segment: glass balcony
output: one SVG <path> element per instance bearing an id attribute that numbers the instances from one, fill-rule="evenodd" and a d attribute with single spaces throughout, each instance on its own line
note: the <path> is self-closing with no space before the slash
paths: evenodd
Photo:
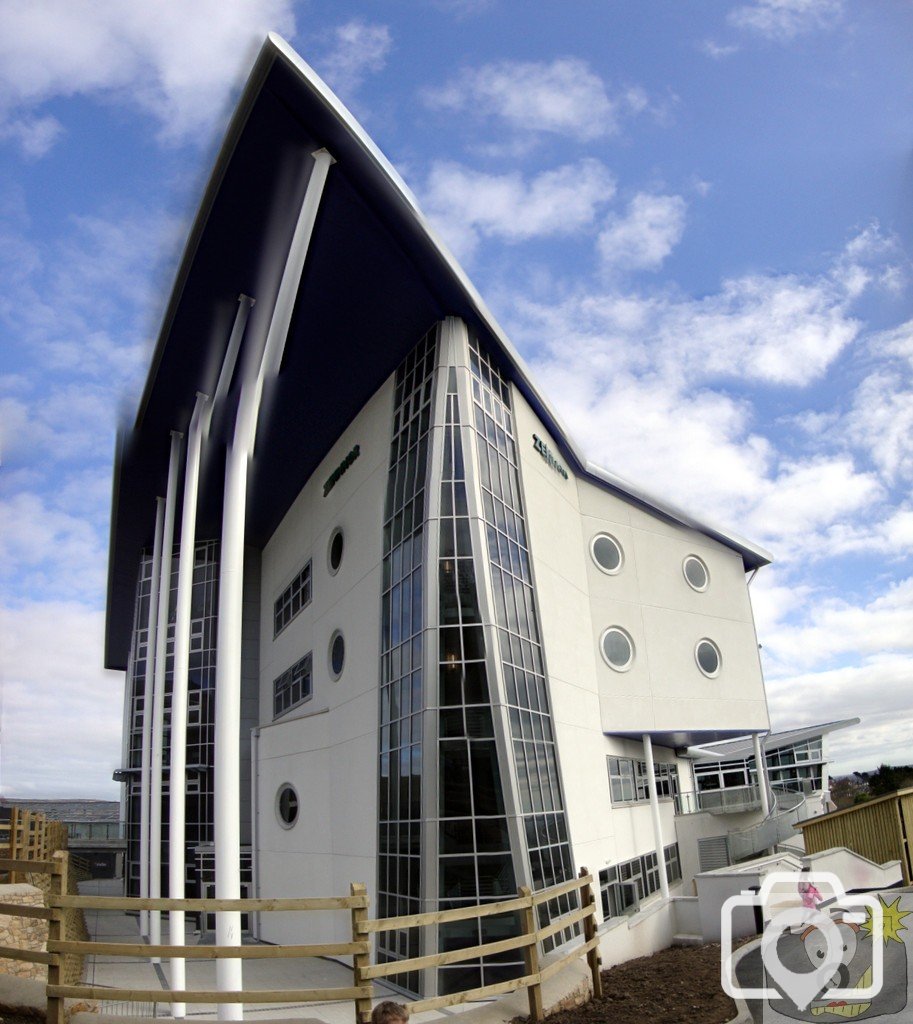
<path id="1" fill-rule="evenodd" d="M 68 836 L 71 840 L 96 840 L 101 841 L 120 840 L 124 839 L 124 823 L 115 821 L 68 821 L 63 823 L 67 826 Z"/>
<path id="2" fill-rule="evenodd" d="M 691 791 L 678 794 L 675 799 L 675 810 L 678 815 L 706 812 L 717 814 L 737 813 L 761 808 L 761 800 L 758 785 L 748 785 L 719 790 Z"/>

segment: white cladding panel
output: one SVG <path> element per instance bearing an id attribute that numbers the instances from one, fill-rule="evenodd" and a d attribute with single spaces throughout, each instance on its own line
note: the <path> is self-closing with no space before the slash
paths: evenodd
<path id="1" fill-rule="evenodd" d="M 260 896 L 344 895 L 351 881 L 365 882 L 374 901 L 377 834 L 377 762 L 382 524 L 392 425 L 392 377 L 373 397 L 333 447 L 295 501 L 263 551 L 262 572 L 260 728 L 257 786 L 258 891 Z M 263 915 L 260 934 L 268 941 L 328 941 L 345 938 L 351 925 L 346 914 L 274 915 Z M 273 721 L 273 681 L 307 652 L 312 652 L 312 698 Z M 273 632 L 274 601 L 309 559 L 312 567 L 312 601 L 274 639 Z M 290 830 L 281 827 L 276 810 L 276 795 L 283 782 L 294 785 L 300 800 L 299 820 Z M 345 640 L 345 665 L 339 680 L 331 678 L 328 649 L 335 630 L 341 630 Z M 343 529 L 344 549 L 341 566 L 334 576 L 329 570 L 328 547 L 335 529 Z M 324 484 L 357 444 L 360 453 L 325 497 Z"/>
<path id="2" fill-rule="evenodd" d="M 558 454 L 558 447 L 523 398 L 515 390 L 517 432 L 528 518 L 531 551 L 551 682 L 597 694 L 598 711 L 581 726 L 606 733 L 767 729 L 768 717 L 749 596 L 740 555 L 699 532 L 662 519 L 588 481 L 576 477 Z M 636 653 L 629 670 L 612 670 L 600 654 L 600 638 L 609 626 L 620 626 L 632 637 Z M 592 539 L 603 531 L 615 538 L 624 553 L 621 571 L 610 575 L 598 569 L 589 552 Z M 702 638 L 710 638 L 722 652 L 722 669 L 714 679 L 699 670 L 694 649 Z M 686 581 L 682 565 L 689 555 L 697 555 L 708 568 L 710 583 L 704 592 L 696 592 Z M 534 446 L 533 434 L 542 439 L 568 474 L 566 479 Z M 562 695 L 555 692 L 556 715 L 561 721 Z"/>

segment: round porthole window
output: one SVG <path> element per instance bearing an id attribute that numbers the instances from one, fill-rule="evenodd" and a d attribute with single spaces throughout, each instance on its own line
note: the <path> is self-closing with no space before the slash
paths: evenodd
<path id="1" fill-rule="evenodd" d="M 705 638 L 698 641 L 695 650 L 695 656 L 699 668 L 707 677 L 716 677 L 721 669 L 721 654 L 719 649 L 713 641 Z"/>
<path id="2" fill-rule="evenodd" d="M 342 561 L 344 549 L 344 536 L 341 528 L 337 528 L 333 532 L 331 536 L 328 548 L 328 568 L 331 575 L 335 575 L 338 571 Z"/>
<path id="3" fill-rule="evenodd" d="M 299 802 L 297 792 L 291 784 L 285 783 L 279 788 L 276 798 L 276 812 L 280 825 L 286 829 L 292 828 L 297 821 L 299 810 Z"/>
<path id="4" fill-rule="evenodd" d="M 683 562 L 683 572 L 686 580 L 689 586 L 696 591 L 703 592 L 708 588 L 710 579 L 708 570 L 706 565 L 702 559 L 695 555 L 688 555 Z"/>
<path id="5" fill-rule="evenodd" d="M 343 671 L 345 659 L 345 643 L 344 638 L 341 632 L 337 630 L 332 636 L 329 647 L 329 667 L 331 676 L 335 680 L 340 678 Z"/>
<path id="6" fill-rule="evenodd" d="M 600 644 L 603 657 L 609 666 L 617 671 L 626 671 L 634 661 L 634 644 L 632 639 L 626 631 L 619 627 L 614 626 L 605 630 L 601 638 Z"/>
<path id="7" fill-rule="evenodd" d="M 623 564 L 623 553 L 619 542 L 609 534 L 596 534 L 591 543 L 591 553 L 594 561 L 598 568 L 604 572 L 611 575 L 617 574 L 621 569 Z"/>

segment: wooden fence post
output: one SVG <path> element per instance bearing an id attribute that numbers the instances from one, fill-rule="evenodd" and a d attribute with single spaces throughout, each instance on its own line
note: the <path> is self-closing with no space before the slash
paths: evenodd
<path id="1" fill-rule="evenodd" d="M 600 998 L 603 993 L 601 975 L 601 958 L 597 946 L 587 952 L 586 956 L 591 973 L 594 998 Z M 588 881 L 580 890 L 581 907 L 595 907 L 595 897 L 591 886 Z M 584 918 L 584 938 L 587 943 L 596 936 L 596 924 L 593 914 Z M 580 867 L 579 877 L 586 877 L 589 873 L 587 867 Z"/>
<path id="2" fill-rule="evenodd" d="M 17 841 L 18 830 L 20 826 L 20 812 L 18 807 L 14 806 L 10 811 L 9 834 L 9 857 L 13 860 L 19 859 L 19 851 Z M 9 883 L 15 883 L 19 881 L 19 873 L 12 870 L 9 874 Z"/>
<path id="3" fill-rule="evenodd" d="M 368 919 L 368 907 L 351 907 L 352 942 L 370 942 L 370 936 L 360 930 L 360 923 Z M 370 966 L 370 953 L 353 953 L 353 982 L 356 987 L 371 986 L 371 981 L 364 978 L 362 974 L 362 970 Z M 372 1007 L 370 997 L 355 997 L 356 1024 L 366 1024 L 370 1019 Z M 367 889 L 364 883 L 350 883 L 350 896 L 367 896 Z"/>
<path id="4" fill-rule="evenodd" d="M 61 967 L 63 956 L 58 953 L 48 967 L 47 1024 L 65 1024 L 65 998 L 50 995 L 50 988 L 61 984 Z M 53 859 L 54 864 L 50 880 L 50 897 L 67 894 L 68 853 L 64 852 L 57 852 Z M 59 907 L 53 907 L 48 930 L 48 941 L 60 941 L 65 938 L 64 929 L 64 919 L 65 911 Z"/>
<path id="5" fill-rule="evenodd" d="M 539 975 L 539 966 L 538 943 L 536 936 L 538 927 L 535 907 L 531 904 L 520 911 L 524 935 L 532 936 L 533 942 L 523 948 L 526 975 Z M 543 1019 L 543 1008 L 541 986 L 538 980 L 527 988 L 530 1016 L 530 1020 L 536 1024 Z M 522 897 L 531 899 L 532 893 L 530 887 L 520 886 L 517 893 Z"/>

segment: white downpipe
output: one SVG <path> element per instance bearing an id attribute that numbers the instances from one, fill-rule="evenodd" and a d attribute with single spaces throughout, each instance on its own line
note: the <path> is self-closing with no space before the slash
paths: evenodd
<path id="1" fill-rule="evenodd" d="M 165 681 L 169 599 L 173 554 L 176 496 L 182 433 L 172 431 L 162 539 L 161 566 L 159 586 L 152 743 L 152 757 L 150 795 L 150 823 L 149 896 L 158 899 L 161 895 L 161 839 L 164 744 Z M 152 910 L 149 919 L 149 939 L 152 946 L 161 945 L 161 911 Z M 159 957 L 153 957 L 151 962 L 158 963 Z"/>
<path id="2" fill-rule="evenodd" d="M 171 715 L 169 828 L 169 898 L 183 898 L 185 894 L 186 745 L 192 585 L 195 559 L 196 517 L 200 462 L 208 396 L 198 391 L 189 428 L 185 464 L 175 621 L 174 658 Z M 171 946 L 183 946 L 185 942 L 185 911 L 171 910 L 169 916 L 169 933 Z M 170 963 L 170 988 L 180 992 L 187 987 L 184 957 L 172 957 Z M 172 1016 L 182 1019 L 186 1013 L 186 1003 L 172 1003 Z"/>
<path id="3" fill-rule="evenodd" d="M 249 339 L 242 365 L 240 392 L 233 439 L 227 452 L 220 566 L 216 682 L 214 835 L 216 866 L 216 898 L 240 899 L 240 752 L 241 638 L 243 598 L 243 559 L 248 471 L 256 436 L 257 420 L 265 379 L 279 370 L 307 251 L 329 166 L 335 161 L 323 150 L 313 154 L 314 162 L 286 262 L 265 342 Z M 221 911 L 216 914 L 216 944 L 226 946 L 241 945 L 241 912 Z M 218 959 L 215 965 L 218 992 L 242 991 L 243 981 L 241 959 Z M 242 1004 L 219 1003 L 219 1020 L 243 1020 Z"/>
<path id="4" fill-rule="evenodd" d="M 255 899 L 260 897 L 259 862 L 258 852 L 259 848 L 259 756 L 260 727 L 255 727 L 251 732 L 252 779 L 251 786 L 252 868 L 252 895 Z M 261 921 L 260 912 L 249 915 L 252 937 L 259 942 L 261 931 Z"/>
<path id="5" fill-rule="evenodd" d="M 187 445 L 177 588 L 172 706 L 170 779 L 171 783 L 169 843 L 169 896 L 183 895 L 185 870 L 186 744 L 191 607 L 196 538 L 196 519 L 201 453 L 207 436 L 215 402 L 198 391 L 190 424 Z M 242 295 L 216 387 L 216 399 L 223 398 L 228 388 L 253 300 Z M 169 936 L 171 946 L 185 945 L 185 911 L 170 911 Z M 173 957 L 170 963 L 170 988 L 177 991 L 186 989 L 186 962 L 184 957 Z M 172 1003 L 172 1017 L 183 1018 L 186 1014 L 186 1003 Z"/>
<path id="6" fill-rule="evenodd" d="M 159 496 L 156 500 L 156 515 L 150 583 L 149 608 L 147 627 L 147 647 L 144 686 L 140 797 L 140 898 L 149 898 L 150 804 L 152 726 L 154 695 L 155 654 L 157 645 L 158 599 L 165 500 Z M 140 911 L 140 930 L 143 937 L 149 937 L 149 911 Z"/>
<path id="7" fill-rule="evenodd" d="M 752 737 L 757 779 L 764 818 L 769 817 L 771 810 L 768 777 L 766 767 L 766 759 L 762 747 L 760 734 L 754 733 Z"/>
<path id="8" fill-rule="evenodd" d="M 654 767 L 651 735 L 644 733 L 643 737 L 644 755 L 646 763 L 649 795 L 655 847 L 662 899 L 669 899 L 669 887 L 666 866 L 659 804 Z"/>

